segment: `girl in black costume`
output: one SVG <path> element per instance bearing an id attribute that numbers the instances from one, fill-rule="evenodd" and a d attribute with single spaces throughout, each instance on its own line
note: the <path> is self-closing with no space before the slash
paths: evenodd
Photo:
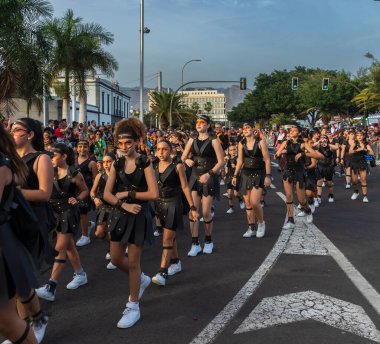
<path id="1" fill-rule="evenodd" d="M 211 209 L 214 198 L 219 198 L 219 182 L 217 174 L 224 164 L 224 153 L 220 143 L 217 138 L 211 138 L 209 134 L 210 129 L 210 118 L 205 115 L 199 115 L 195 126 L 199 136 L 195 138 L 190 138 L 186 145 L 181 158 L 183 162 L 192 168 L 189 184 L 194 202 L 195 206 L 198 210 L 201 203 L 202 205 L 202 213 L 204 221 L 205 231 L 205 243 L 203 253 L 211 254 L 213 250 L 212 233 L 212 220 Z M 195 222 L 190 218 L 190 230 L 192 237 L 192 246 L 187 256 L 195 256 L 202 251 L 199 242 L 199 222 Z M 188 159 L 190 152 L 192 155 L 192 159 Z"/>
<path id="2" fill-rule="evenodd" d="M 265 234 L 265 224 L 263 216 L 263 209 L 261 205 L 261 201 L 264 188 L 270 186 L 271 182 L 271 164 L 268 150 L 265 139 L 261 139 L 258 135 L 254 135 L 252 124 L 246 123 L 243 126 L 243 131 L 244 139 L 238 145 L 238 159 L 235 174 L 232 181 L 233 186 L 237 184 L 237 177 L 242 167 L 238 191 L 239 196 L 243 196 L 246 206 L 248 225 L 248 229 L 242 236 L 246 238 L 256 236 L 261 239 Z M 255 221 L 256 217 L 258 221 L 257 230 Z"/>
<path id="3" fill-rule="evenodd" d="M 345 169 L 346 189 L 350 189 L 351 187 L 351 157 L 349 152 L 350 148 L 350 145 L 354 145 L 355 136 L 355 132 L 352 130 L 350 130 L 345 138 L 341 147 L 341 153 L 340 160 L 343 165 L 344 169 Z"/>
<path id="4" fill-rule="evenodd" d="M 368 203 L 369 201 L 367 195 L 367 183 L 368 163 L 366 159 L 367 153 L 373 157 L 374 153 L 370 144 L 366 141 L 363 133 L 359 131 L 356 135 L 356 139 L 350 146 L 349 152 L 351 156 L 351 165 L 352 181 L 354 192 L 350 199 L 355 200 L 359 197 L 358 182 L 358 176 L 360 176 L 360 179 L 363 197 L 363 202 Z"/>
<path id="5" fill-rule="evenodd" d="M 33 271 L 33 263 L 27 250 L 15 235 L 10 223 L 9 213 L 6 209 L 6 202 L 11 193 L 16 187 L 14 180 L 16 177 L 19 184 L 25 183 L 28 172 L 27 166 L 18 155 L 15 148 L 15 142 L 6 130 L 5 131 L 0 123 L 0 334 L 4 336 L 14 343 L 23 344 L 38 344 L 37 340 L 34 334 L 30 329 L 29 322 L 21 319 L 17 312 L 15 305 L 16 292 L 20 298 L 25 299 L 29 298 L 31 291 L 37 284 Z"/>
<path id="6" fill-rule="evenodd" d="M 329 191 L 328 200 L 330 203 L 334 202 L 333 189 L 334 163 L 335 165 L 334 152 L 339 149 L 339 145 L 335 144 L 329 143 L 329 139 L 326 135 L 322 135 L 317 143 L 313 147 L 317 149 L 322 156 L 318 159 L 317 168 L 318 179 L 317 186 L 317 199 L 320 205 L 321 202 L 322 186 L 325 180 Z"/>
<path id="7" fill-rule="evenodd" d="M 163 229 L 161 269 L 152 279 L 153 283 L 164 286 L 169 275 L 173 275 L 181 271 L 181 263 L 178 257 L 178 253 L 176 237 L 176 230 L 184 228 L 183 219 L 184 213 L 182 199 L 182 190 L 190 207 L 192 220 L 197 221 L 198 215 L 197 209 L 194 205 L 190 189 L 187 182 L 184 165 L 175 157 L 173 160 L 171 157 L 172 146 L 170 142 L 166 140 L 160 140 L 157 145 L 156 152 L 158 160 L 154 165 L 155 173 L 159 191 L 159 197 L 155 204 L 157 216 Z"/>
<path id="8" fill-rule="evenodd" d="M 103 157 L 102 162 L 103 168 L 95 178 L 90 194 L 91 198 L 94 203 L 97 210 L 96 221 L 96 230 L 95 235 L 100 239 L 107 239 L 109 242 L 109 234 L 106 230 L 106 224 L 113 207 L 104 201 L 104 190 L 113 162 L 117 159 L 113 153 L 106 153 Z M 111 270 L 116 269 L 116 266 L 109 262 L 107 265 L 107 269 Z"/>
<path id="9" fill-rule="evenodd" d="M 49 244 L 48 235 L 55 225 L 54 217 L 52 211 L 49 201 L 52 192 L 54 171 L 50 157 L 42 152 L 44 149 L 43 136 L 41 126 L 39 122 L 30 118 L 21 118 L 13 124 L 11 133 L 15 141 L 17 152 L 27 165 L 28 169 L 28 174 L 26 182 L 22 187 L 22 193 L 31 206 L 39 221 L 41 233 L 41 237 L 44 239 L 43 247 L 38 249 L 41 257 L 37 257 L 36 265 L 40 266 L 44 257 L 47 264 L 52 264 L 54 259 L 53 251 Z M 31 318 L 34 331 L 38 341 L 41 342 L 44 336 L 48 318 L 42 311 L 40 305 L 38 297 L 33 289 L 30 297 L 26 300 L 18 299 L 17 306 L 21 318 Z"/>
<path id="10" fill-rule="evenodd" d="M 305 195 L 305 185 L 306 179 L 304 161 L 305 154 L 313 158 L 318 158 L 318 156 L 308 143 L 300 141 L 299 135 L 302 133 L 298 127 L 292 127 L 290 130 L 290 139 L 283 142 L 274 156 L 274 160 L 281 156 L 282 153 L 286 154 L 286 165 L 283 177 L 283 183 L 286 196 L 286 202 L 288 219 L 286 223 L 284 224 L 283 229 L 292 229 L 295 227 L 294 218 L 293 193 L 293 187 L 295 184 L 298 201 L 301 205 L 301 209 L 306 215 L 307 222 L 312 224 L 313 217 Z"/>
<path id="11" fill-rule="evenodd" d="M 79 214 L 78 205 L 88 196 L 88 190 L 83 177 L 80 172 L 74 171 L 73 166 L 75 162 L 75 156 L 73 150 L 64 144 L 60 143 L 54 145 L 52 161 L 55 169 L 55 174 L 53 184 L 53 192 L 50 200 L 57 222 L 56 232 L 57 238 L 55 249 L 58 253 L 55 259 L 50 278 L 47 284 L 36 290 L 38 296 L 49 301 L 54 301 L 58 279 L 68 258 L 74 270 L 74 275 L 73 280 L 65 287 L 68 289 L 75 289 L 87 283 L 87 276 L 81 265 L 80 258 L 74 242 L 74 236 L 79 229 Z"/>
<path id="12" fill-rule="evenodd" d="M 112 166 L 104 192 L 104 200 L 112 206 L 116 206 L 108 221 L 111 234 L 110 250 L 112 263 L 122 270 L 129 273 L 130 296 L 122 317 L 116 327 L 125 328 L 133 326 L 140 318 L 139 300 L 145 289 L 150 283 L 150 278 L 142 273 L 140 265 L 143 245 L 145 241 L 152 243 L 153 239 L 152 214 L 149 201 L 154 201 L 158 196 L 158 189 L 150 159 L 137 153 L 136 149 L 140 139 L 145 137 L 145 126 L 136 117 L 117 122 L 115 129 L 115 138 L 119 154 L 123 156 Z M 128 259 L 124 254 L 128 246 Z"/>

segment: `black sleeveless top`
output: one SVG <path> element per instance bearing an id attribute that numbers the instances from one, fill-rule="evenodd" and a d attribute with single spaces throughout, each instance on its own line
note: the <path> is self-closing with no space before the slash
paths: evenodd
<path id="1" fill-rule="evenodd" d="M 216 153 L 212 145 L 212 138 L 210 137 L 205 140 L 201 140 L 198 138 L 194 139 L 192 146 L 190 150 L 193 156 L 194 162 L 193 168 L 197 169 L 197 174 L 205 173 L 214 167 L 217 161 Z"/>
<path id="2" fill-rule="evenodd" d="M 163 173 L 159 173 L 159 163 L 156 164 L 155 169 L 155 173 L 158 187 L 159 191 L 159 198 L 167 198 L 178 197 L 181 191 L 181 185 L 179 176 L 176 170 L 176 167 L 178 163 L 177 161 L 173 161 L 170 165 L 167 166 Z"/>
<path id="3" fill-rule="evenodd" d="M 320 146 L 318 150 L 323 156 L 323 158 L 318 160 L 318 165 L 326 167 L 329 166 L 333 165 L 334 156 L 333 152 L 330 148 L 329 143 L 326 147 Z"/>
<path id="4" fill-rule="evenodd" d="M 13 182 L 5 186 L 2 194 L 2 198 L 0 201 L 0 225 L 5 222 L 7 221 L 8 216 L 4 208 L 6 202 L 10 194 L 12 186 L 13 187 L 14 187 L 14 183 Z M 10 161 L 8 157 L 4 154 L 0 152 L 0 167 L 5 166 L 9 168 L 10 170 Z"/>
<path id="5" fill-rule="evenodd" d="M 103 201 L 104 190 L 105 188 L 108 177 L 108 175 L 106 173 L 102 172 L 100 177 L 99 179 L 97 191 L 96 195 Z"/>
<path id="6" fill-rule="evenodd" d="M 125 173 L 125 165 L 126 161 L 125 157 L 120 158 L 119 160 L 114 163 L 114 165 L 116 172 L 116 179 L 114 188 L 115 192 L 135 191 L 138 192 L 147 192 L 148 188 L 144 172 L 144 169 L 150 165 L 150 161 L 145 155 L 141 155 L 136 158 L 135 165 L 136 163 L 136 168 L 133 172 L 129 174 Z M 126 203 L 144 203 L 148 201 L 135 200 L 137 199 L 131 200 L 126 199 Z"/>
<path id="7" fill-rule="evenodd" d="M 38 177 L 35 172 L 33 167 L 34 163 L 38 157 L 38 156 L 42 154 L 41 152 L 34 152 L 36 153 L 31 153 L 27 155 L 22 158 L 23 160 L 26 164 L 29 172 L 26 179 L 26 183 L 24 187 L 23 188 L 31 190 L 38 190 L 39 188 L 39 184 Z"/>
<path id="8" fill-rule="evenodd" d="M 227 161 L 227 165 L 226 163 L 227 169 L 227 177 L 233 176 L 235 171 L 237 162 L 237 158 L 235 157 L 230 157 Z M 232 165 L 236 166 L 233 169 Z"/>
<path id="9" fill-rule="evenodd" d="M 265 165 L 263 158 L 262 152 L 259 146 L 260 139 L 255 139 L 254 145 L 252 150 L 249 150 L 247 145 L 247 141 L 245 140 L 242 141 L 243 149 L 243 160 L 244 164 L 243 167 L 243 171 L 255 171 L 264 169 Z"/>
<path id="10" fill-rule="evenodd" d="M 286 153 L 286 167 L 287 169 L 292 168 L 302 169 L 304 166 L 304 158 L 302 157 L 296 162 L 294 157 L 298 154 L 303 152 L 300 142 L 295 142 L 291 140 L 287 140 Z"/>
<path id="11" fill-rule="evenodd" d="M 86 184 L 89 189 L 91 189 L 93 182 L 93 178 L 91 170 L 89 169 L 89 165 L 91 161 L 94 161 L 90 158 L 88 158 L 80 164 L 76 161 L 75 169 L 82 174 Z"/>
<path id="12" fill-rule="evenodd" d="M 67 174 L 64 178 L 58 179 L 57 173 L 56 175 L 55 173 L 53 184 L 53 189 L 51 198 L 50 203 L 51 201 L 52 205 L 58 201 L 63 200 L 67 200 L 71 197 L 76 197 L 76 188 L 77 190 L 76 184 L 72 182 L 73 177 L 77 174 L 74 171 L 73 175 L 68 169 Z"/>

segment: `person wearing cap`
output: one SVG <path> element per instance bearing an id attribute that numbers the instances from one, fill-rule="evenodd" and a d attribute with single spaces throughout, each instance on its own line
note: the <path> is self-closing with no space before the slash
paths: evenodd
<path id="1" fill-rule="evenodd" d="M 98 173 L 96 161 L 89 157 L 89 142 L 86 140 L 81 140 L 78 142 L 77 151 L 78 155 L 76 161 L 75 167 L 83 176 L 88 189 L 90 190 L 92 189 L 93 181 Z M 89 224 L 88 213 L 92 208 L 93 203 L 88 196 L 79 206 L 80 216 L 80 220 L 82 235 L 76 243 L 78 247 L 84 246 L 91 243 L 89 234 L 95 227 L 95 223 L 91 221 L 89 229 Z"/>
<path id="2" fill-rule="evenodd" d="M 263 214 L 263 209 L 261 205 L 261 199 L 265 188 L 270 186 L 271 182 L 271 164 L 268 150 L 265 139 L 261 139 L 261 134 L 254 135 L 254 126 L 250 123 L 244 123 L 243 128 L 244 139 L 238 145 L 238 158 L 236 167 L 232 182 L 233 185 L 237 186 L 237 179 L 240 171 L 242 168 L 238 190 L 238 194 L 244 198 L 248 223 L 248 229 L 243 235 L 244 238 L 249 238 L 255 236 L 261 239 L 265 234 L 265 224 Z M 256 226 L 256 217 L 258 223 Z"/>
<path id="3" fill-rule="evenodd" d="M 204 221 L 205 235 L 205 241 L 202 253 L 211 254 L 213 250 L 212 233 L 213 228 L 211 210 L 214 197 L 219 199 L 219 181 L 217 173 L 222 167 L 224 163 L 224 155 L 222 147 L 220 143 L 217 139 L 210 136 L 211 127 L 210 124 L 210 118 L 206 115 L 201 115 L 197 117 L 196 126 L 197 136 L 189 139 L 182 155 L 181 160 L 191 168 L 191 175 L 189 181 L 189 186 L 192 191 L 192 197 L 194 201 L 194 206 L 198 209 L 202 204 L 202 213 Z M 198 255 L 202 250 L 199 241 L 199 223 L 190 218 L 190 229 L 192 237 L 192 245 L 188 255 L 193 257 Z M 191 152 L 193 159 L 188 159 Z"/>

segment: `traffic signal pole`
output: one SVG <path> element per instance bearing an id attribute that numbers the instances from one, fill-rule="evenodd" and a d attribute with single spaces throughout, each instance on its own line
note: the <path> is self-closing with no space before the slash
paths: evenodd
<path id="1" fill-rule="evenodd" d="M 172 113 L 172 105 L 174 97 L 178 92 L 180 90 L 185 86 L 192 84 L 205 83 L 240 83 L 240 85 L 242 84 L 242 80 L 240 79 L 246 79 L 244 78 L 239 79 L 241 80 L 228 81 L 224 80 L 212 81 L 191 81 L 183 84 L 179 87 L 176 90 L 173 94 L 171 98 L 169 110 L 169 126 L 172 127 L 173 118 Z M 246 86 L 246 81 L 245 84 Z"/>

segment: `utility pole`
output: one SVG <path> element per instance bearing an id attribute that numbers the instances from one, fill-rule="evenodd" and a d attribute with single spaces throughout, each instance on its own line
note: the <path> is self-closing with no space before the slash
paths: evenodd
<path id="1" fill-rule="evenodd" d="M 161 92 L 162 88 L 162 73 L 160 70 L 157 74 L 158 82 L 158 92 Z"/>
<path id="2" fill-rule="evenodd" d="M 140 106 L 139 113 L 140 121 L 143 121 L 143 100 L 144 78 L 144 0 L 140 0 L 140 103 L 139 108 Z"/>

